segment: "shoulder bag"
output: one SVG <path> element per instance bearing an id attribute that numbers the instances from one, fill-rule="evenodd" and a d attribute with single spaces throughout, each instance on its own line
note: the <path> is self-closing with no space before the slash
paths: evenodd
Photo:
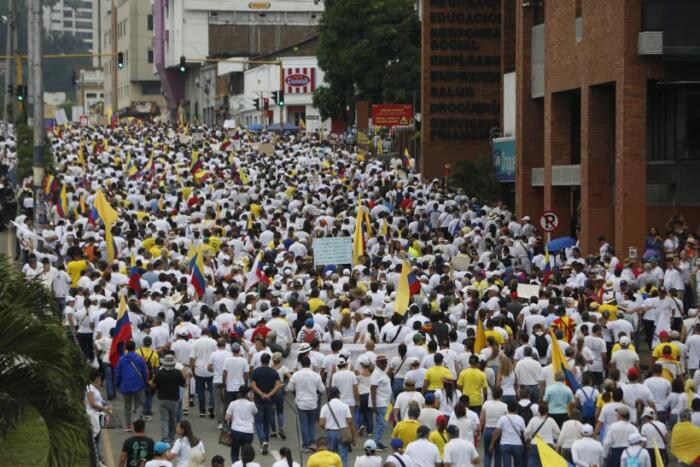
<path id="1" fill-rule="evenodd" d="M 351 430 L 347 425 L 342 428 L 333 410 L 329 401 L 327 404 L 329 410 L 336 424 L 340 430 L 341 437 L 341 441 L 345 444 L 349 444 L 353 441 L 354 437 Z"/>

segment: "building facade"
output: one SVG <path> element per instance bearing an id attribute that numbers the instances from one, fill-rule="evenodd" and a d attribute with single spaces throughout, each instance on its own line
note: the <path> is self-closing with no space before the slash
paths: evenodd
<path id="1" fill-rule="evenodd" d="M 77 104 L 81 109 L 81 115 L 85 115 L 90 123 L 95 124 L 99 123 L 99 117 L 104 114 L 104 76 L 102 68 L 92 67 L 78 67 L 75 73 L 76 98 Z"/>
<path id="2" fill-rule="evenodd" d="M 112 9 L 108 10 L 102 19 L 102 49 L 113 54 L 103 59 L 105 99 L 105 108 L 122 116 L 140 116 L 144 117 L 158 115 L 165 107 L 162 86 L 154 66 L 153 37 L 154 24 L 151 3 L 140 0 L 120 0 L 116 8 L 116 22 L 112 18 Z M 117 53 L 123 54 L 123 68 L 118 68 Z M 116 40 L 116 49 L 112 44 Z M 112 84 L 116 81 L 116 87 Z"/>
<path id="3" fill-rule="evenodd" d="M 63 33 L 75 35 L 93 51 L 93 0 L 59 0 L 51 6 L 42 6 L 42 17 L 44 30 L 49 34 L 56 33 Z"/>
<path id="4" fill-rule="evenodd" d="M 552 210 L 559 215 L 560 224 L 554 236 L 578 233 L 585 253 L 596 253 L 599 236 L 611 241 L 620 257 L 644 252 L 644 239 L 649 227 L 654 225 L 663 231 L 672 215 L 681 216 L 694 230 L 700 220 L 700 192 L 693 183 L 700 174 L 700 75 L 697 60 L 700 56 L 700 30 L 691 24 L 700 16 L 700 5 L 696 1 L 622 0 L 613 2 L 601 0 L 534 0 L 526 2 L 505 2 L 504 32 L 510 27 L 514 53 L 512 70 L 504 67 L 504 74 L 514 72 L 515 172 L 515 202 L 518 215 L 538 217 L 544 210 Z"/>

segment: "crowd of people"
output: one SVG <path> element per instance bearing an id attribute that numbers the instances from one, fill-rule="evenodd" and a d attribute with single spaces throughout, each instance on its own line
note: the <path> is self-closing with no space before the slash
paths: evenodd
<path id="1" fill-rule="evenodd" d="M 593 255 L 584 256 L 578 244 L 550 251 L 529 216 L 518 218 L 502 203 L 487 203 L 415 173 L 409 156 L 380 161 L 343 142 L 331 145 L 312 134 L 281 135 L 200 127 L 185 128 L 142 123 L 111 128 L 66 126 L 50 134 L 56 173 L 47 177 L 41 207 L 25 202 L 15 220 L 21 268 L 28 279 L 36 278 L 54 293 L 68 328 L 94 370 L 85 403 L 98 446 L 101 427 L 116 398 L 123 407 L 124 430 L 134 433 L 124 444 L 119 465 L 157 467 L 205 465 L 205 444 L 195 436 L 188 418 L 205 417 L 217 425 L 234 467 L 271 465 L 270 439 L 286 440 L 285 411 L 294 411 L 307 467 L 349 466 L 352 449 L 357 467 L 547 466 L 560 456 L 576 466 L 655 466 L 672 458 L 686 466 L 700 462 L 700 326 L 697 312 L 698 238 L 678 216 L 670 219 L 664 238 L 651 229 L 643 256 L 623 258 L 603 237 Z M 353 237 L 354 264 L 316 265 L 314 259 L 314 238 Z M 299 466 L 298 450 L 288 446 L 274 467 Z M 157 410 L 161 436 L 156 443 L 143 432 Z M 48 212 L 46 225 L 34 225 L 34 208 Z M 224 465 L 224 459 L 216 455 L 211 465 Z"/>

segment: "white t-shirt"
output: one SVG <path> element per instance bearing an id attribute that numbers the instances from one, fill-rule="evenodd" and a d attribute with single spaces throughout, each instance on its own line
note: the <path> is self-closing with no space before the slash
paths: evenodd
<path id="1" fill-rule="evenodd" d="M 501 430 L 501 434 L 500 445 L 509 445 L 522 446 L 522 442 L 519 435 L 523 434 L 526 427 L 522 417 L 518 415 L 508 413 L 508 414 L 501 416 L 498 421 L 496 427 Z"/>
<path id="2" fill-rule="evenodd" d="M 627 374 L 629 369 L 635 366 L 639 359 L 638 354 L 634 351 L 622 348 L 618 350 L 612 355 L 611 360 L 616 366 L 620 373 L 620 380 L 624 383 L 628 382 Z"/>
<path id="3" fill-rule="evenodd" d="M 340 400 L 350 406 L 356 406 L 353 387 L 358 384 L 358 378 L 351 370 L 340 370 L 333 374 L 331 381 L 332 381 L 332 385 L 338 388 L 340 392 Z"/>
<path id="4" fill-rule="evenodd" d="M 337 399 L 333 399 L 321 407 L 320 418 L 325 419 L 325 430 L 337 430 L 347 427 L 347 419 L 352 417 L 350 410 L 348 405 Z"/>
<path id="5" fill-rule="evenodd" d="M 471 467 L 473 460 L 479 457 L 478 453 L 474 446 L 471 442 L 458 438 L 451 439 L 444 447 L 444 463 L 450 463 L 450 467 Z"/>
<path id="6" fill-rule="evenodd" d="M 249 366 L 245 359 L 239 356 L 229 356 L 224 362 L 222 371 L 226 370 L 226 381 L 223 382 L 226 384 L 226 391 L 231 392 L 235 392 L 245 383 L 244 374 L 249 372 Z"/>
<path id="7" fill-rule="evenodd" d="M 173 467 L 173 465 L 170 461 L 164 460 L 150 460 L 143 466 L 146 467 Z"/>
<path id="8" fill-rule="evenodd" d="M 289 465 L 286 459 L 281 459 L 283 460 L 278 461 L 273 464 L 272 463 L 272 467 L 289 467 Z M 297 462 L 293 461 L 292 463 L 292 467 L 300 467 L 300 466 Z"/>
<path id="9" fill-rule="evenodd" d="M 435 467 L 435 464 L 442 462 L 441 460 L 439 451 L 436 445 L 426 439 L 417 439 L 409 444 L 404 453 L 412 460 L 416 467 Z"/>
<path id="10" fill-rule="evenodd" d="M 245 464 L 245 467 L 261 467 L 261 465 L 259 463 L 255 462 L 249 462 Z M 243 467 L 243 465 L 242 461 L 238 460 L 231 466 L 234 467 Z"/>
<path id="11" fill-rule="evenodd" d="M 247 399 L 237 399 L 229 404 L 229 406 L 225 414 L 231 418 L 231 430 L 245 433 L 254 433 L 254 417 L 257 412 L 257 408 L 254 403 Z"/>
<path id="12" fill-rule="evenodd" d="M 656 403 L 657 410 L 663 411 L 662 403 L 663 403 L 671 392 L 671 384 L 665 378 L 657 376 L 653 376 L 644 380 L 644 385 L 650 390 L 653 398 Z"/>
<path id="13" fill-rule="evenodd" d="M 300 410 L 312 410 L 317 408 L 318 402 L 318 393 L 325 391 L 325 387 L 321 379 L 320 375 L 309 368 L 303 368 L 292 375 L 288 384 L 287 390 L 295 392 L 295 403 Z"/>
<path id="14" fill-rule="evenodd" d="M 420 392 L 416 391 L 412 391 L 408 392 L 404 391 L 397 395 L 394 405 L 394 409 L 399 410 L 401 420 L 404 420 L 408 418 L 408 414 L 407 413 L 410 402 L 414 401 L 418 403 L 420 408 L 423 408 L 425 400 L 423 396 Z"/>
<path id="15" fill-rule="evenodd" d="M 370 377 L 370 386 L 376 386 L 376 402 L 378 407 L 388 407 L 391 399 L 392 393 L 390 380 L 386 373 L 379 368 L 375 368 Z M 369 406 L 373 407 L 372 397 L 370 395 Z"/>
<path id="16" fill-rule="evenodd" d="M 376 455 L 372 456 L 363 455 L 356 458 L 354 465 L 354 467 L 382 467 L 382 458 Z"/>
<path id="17" fill-rule="evenodd" d="M 195 447 L 191 447 L 186 439 L 178 438 L 171 449 L 171 453 L 175 455 L 175 467 L 187 467 L 191 456 L 197 452 L 201 453 L 205 452 L 203 443 L 200 441 Z"/>
<path id="18" fill-rule="evenodd" d="M 215 340 L 208 336 L 202 336 L 194 341 L 190 355 L 190 359 L 195 358 L 195 370 L 194 372 L 196 376 L 205 377 L 213 376 L 213 373 L 208 371 L 206 367 L 209 361 L 211 354 L 218 348 Z"/>
<path id="19" fill-rule="evenodd" d="M 590 366 L 590 370 L 594 372 L 603 372 L 603 367 L 602 354 L 608 351 L 604 340 L 596 336 L 586 336 L 584 340 L 584 345 L 592 351 L 594 358 L 593 362 Z"/>
<path id="20" fill-rule="evenodd" d="M 208 364 L 212 364 L 214 376 L 213 383 L 217 384 L 221 384 L 223 382 L 222 379 L 223 365 L 227 357 L 231 355 L 229 351 L 217 348 L 210 356 Z"/>

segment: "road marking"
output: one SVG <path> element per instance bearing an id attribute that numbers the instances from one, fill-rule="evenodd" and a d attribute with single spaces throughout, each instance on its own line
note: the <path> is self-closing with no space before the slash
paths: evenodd
<path id="1" fill-rule="evenodd" d="M 114 458 L 114 454 L 112 450 L 112 447 L 108 429 L 102 429 L 101 433 L 103 434 L 102 440 L 103 440 L 105 454 L 104 459 L 108 467 L 115 467 Z"/>
<path id="2" fill-rule="evenodd" d="M 275 462 L 277 462 L 281 460 L 281 456 L 279 452 L 276 450 L 270 450 L 271 455 L 272 455 L 275 460 Z"/>

